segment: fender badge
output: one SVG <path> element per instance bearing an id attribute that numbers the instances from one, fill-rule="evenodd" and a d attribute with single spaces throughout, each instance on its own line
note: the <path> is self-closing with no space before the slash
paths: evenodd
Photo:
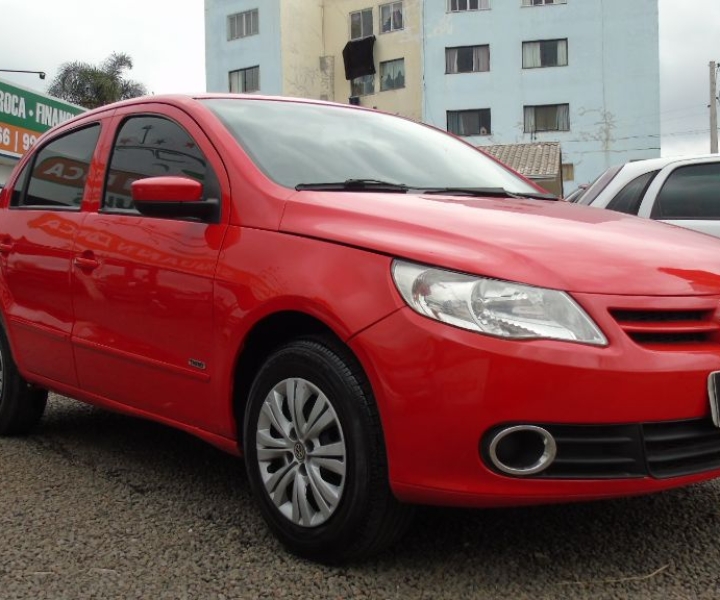
<path id="1" fill-rule="evenodd" d="M 195 359 L 189 359 L 188 362 L 189 366 L 190 366 L 197 369 L 204 370 L 206 369 L 206 365 L 205 362 Z"/>

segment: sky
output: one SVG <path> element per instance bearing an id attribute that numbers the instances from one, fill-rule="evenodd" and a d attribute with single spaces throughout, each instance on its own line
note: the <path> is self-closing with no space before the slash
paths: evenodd
<path id="1" fill-rule="evenodd" d="M 144 84 L 152 94 L 205 92 L 204 42 L 204 0 L 0 0 L 0 68 L 45 71 L 48 78 L 42 82 L 37 75 L 0 73 L 0 78 L 43 92 L 63 62 L 77 61 L 99 64 L 114 51 L 130 54 L 135 66 L 126 76 Z M 709 153 L 709 61 L 720 61 L 720 0 L 659 0 L 660 17 L 661 119 L 661 146 L 663 155 Z"/>

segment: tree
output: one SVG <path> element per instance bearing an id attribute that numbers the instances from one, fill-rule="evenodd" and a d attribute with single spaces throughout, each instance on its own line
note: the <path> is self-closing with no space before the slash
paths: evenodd
<path id="1" fill-rule="evenodd" d="M 124 70 L 132 69 L 132 59 L 126 53 L 114 53 L 101 64 L 97 66 L 77 61 L 64 63 L 48 89 L 49 94 L 58 98 L 89 108 L 94 108 L 120 100 L 146 95 L 148 91 L 143 84 L 123 77 Z"/>

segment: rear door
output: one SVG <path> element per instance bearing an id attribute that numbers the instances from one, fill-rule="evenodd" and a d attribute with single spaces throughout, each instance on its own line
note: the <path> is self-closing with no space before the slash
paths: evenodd
<path id="1" fill-rule="evenodd" d="M 675 164 L 662 170 L 649 187 L 639 211 L 639 216 L 647 217 L 720 237 L 720 160 L 706 160 L 700 162 Z"/>
<path id="2" fill-rule="evenodd" d="M 5 286 L 3 302 L 6 324 L 16 360 L 23 371 L 58 383 L 75 386 L 77 381 L 70 339 L 73 317 L 70 276 L 75 238 L 87 213 L 81 210 L 85 198 L 97 192 L 97 177 L 90 176 L 91 162 L 98 146 L 101 128 L 97 122 L 81 126 L 47 140 L 26 164 L 10 190 L 9 207 L 2 211 L 0 219 L 0 262 Z"/>
<path id="3" fill-rule="evenodd" d="M 207 137 L 187 114 L 176 108 L 153 104 L 119 110 L 115 119 L 116 132 L 109 159 L 99 211 L 88 215 L 76 240 L 75 250 L 80 261 L 72 272 L 75 316 L 73 335 L 80 385 L 84 390 L 156 415 L 211 430 L 216 429 L 215 359 L 213 337 L 213 300 L 214 274 L 227 224 L 227 208 L 216 222 L 201 222 L 197 220 L 143 217 L 134 207 L 129 186 L 136 179 L 159 176 L 184 176 L 203 182 L 205 200 L 229 198 L 229 188 L 222 161 Z"/>

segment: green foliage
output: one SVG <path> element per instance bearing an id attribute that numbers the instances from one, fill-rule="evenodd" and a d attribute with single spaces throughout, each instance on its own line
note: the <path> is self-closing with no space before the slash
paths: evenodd
<path id="1" fill-rule="evenodd" d="M 87 63 L 76 61 L 63 64 L 59 72 L 53 80 L 48 90 L 50 95 L 87 108 L 94 108 L 125 99 L 146 95 L 148 91 L 142 83 L 123 78 L 124 71 L 131 69 L 133 65 L 132 60 L 126 53 L 114 53 L 100 65 L 92 65 Z"/>

